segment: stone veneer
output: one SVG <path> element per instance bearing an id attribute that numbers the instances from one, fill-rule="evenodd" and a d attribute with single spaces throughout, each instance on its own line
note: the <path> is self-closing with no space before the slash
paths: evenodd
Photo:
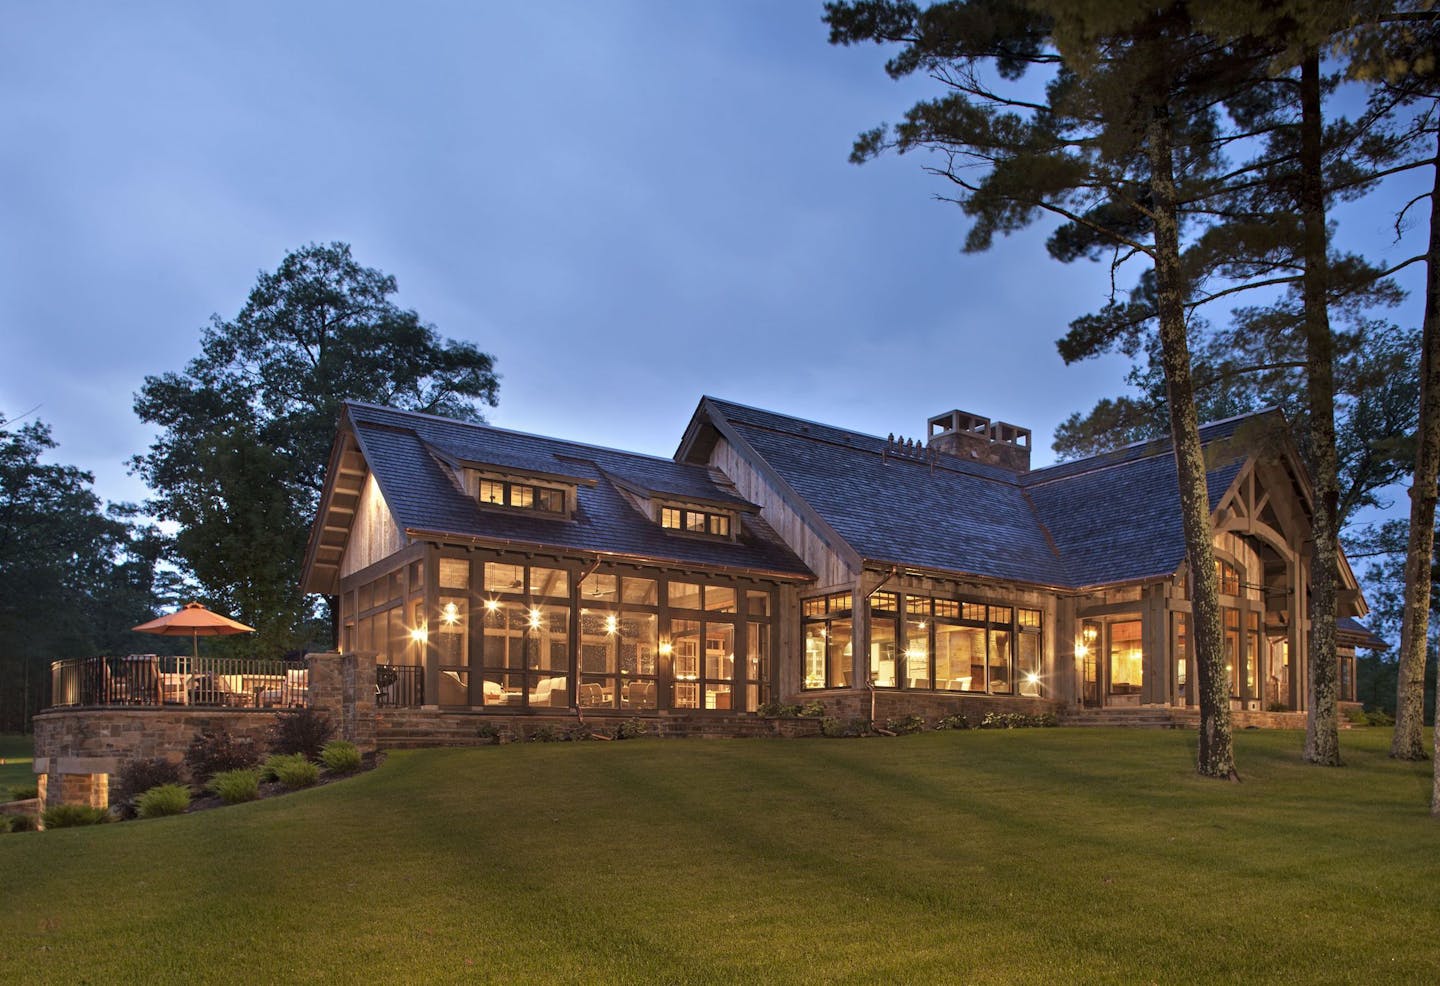
<path id="1" fill-rule="evenodd" d="M 51 804 L 83 804 L 106 808 L 110 780 L 130 759 L 164 758 L 178 763 L 193 739 L 202 732 L 223 729 L 236 737 L 254 739 L 263 749 L 278 710 L 271 709 L 226 709 L 183 706 L 58 708 L 34 717 L 35 763 L 40 811 Z M 309 707 L 329 716 L 337 725 L 337 736 L 354 742 L 364 753 L 375 750 L 374 682 L 375 656 L 328 654 L 308 654 Z"/>

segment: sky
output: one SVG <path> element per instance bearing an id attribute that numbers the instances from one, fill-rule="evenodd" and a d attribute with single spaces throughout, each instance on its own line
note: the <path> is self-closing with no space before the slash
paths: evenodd
<path id="1" fill-rule="evenodd" d="M 889 80 L 882 49 L 829 47 L 820 2 L 309 3 L 12 4 L 0 42 L 0 417 L 47 421 L 60 446 L 51 458 L 93 471 L 102 499 L 142 501 L 146 489 L 125 467 L 153 438 L 131 409 L 144 377 L 185 368 L 211 315 L 234 317 L 260 273 L 306 242 L 348 241 L 357 260 L 398 278 L 397 299 L 450 338 L 469 340 L 496 357 L 501 399 L 487 418 L 498 426 L 669 457 L 704 393 L 866 432 L 923 437 L 927 418 L 955 407 L 1035 430 L 1035 465 L 1052 461 L 1051 432 L 1063 418 L 1119 391 L 1128 364 L 1113 356 L 1065 368 L 1053 345 L 1071 320 L 1104 304 L 1110 289 L 1108 266 L 1051 262 L 1044 250 L 1045 225 L 1000 241 L 986 254 L 962 254 L 966 221 L 916 155 L 854 166 L 847 159 L 854 136 L 934 93 L 926 79 Z M 1427 216 L 1398 244 L 1390 212 L 1415 192 L 1402 180 L 1360 207 L 1337 212 L 1342 235 L 1382 259 L 1415 253 Z M 1419 291 L 1394 318 L 1418 325 Z M 1419 267 L 1402 279 L 1418 289 Z"/>

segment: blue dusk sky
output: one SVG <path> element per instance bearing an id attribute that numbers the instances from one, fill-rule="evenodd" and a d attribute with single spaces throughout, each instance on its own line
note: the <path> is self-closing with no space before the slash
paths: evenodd
<path id="1" fill-rule="evenodd" d="M 141 500 L 145 489 L 124 467 L 152 438 L 131 407 L 145 375 L 184 369 L 211 314 L 235 315 L 259 273 L 305 242 L 349 241 L 358 260 L 398 278 L 399 299 L 449 337 L 470 340 L 495 356 L 503 385 L 489 420 L 499 426 L 669 456 L 702 393 L 878 434 L 923 435 L 926 417 L 955 407 L 1034 428 L 1037 464 L 1049 461 L 1052 428 L 1070 413 L 1119 390 L 1127 365 L 1119 356 L 1065 368 L 1053 345 L 1072 319 L 1101 305 L 1110 291 L 1107 266 L 1049 260 L 1042 225 L 977 256 L 960 252 L 967 224 L 917 154 L 856 167 L 846 162 L 853 137 L 935 91 L 924 78 L 897 83 L 884 76 L 882 49 L 829 47 L 820 2 L 471 4 L 252 3 L 11 5 L 0 40 L 0 415 L 44 419 L 61 445 L 53 458 L 94 471 L 103 498 Z M 1427 216 L 1396 244 L 1392 211 L 1415 193 L 1403 180 L 1362 207 L 1337 214 L 1347 241 L 1390 261 L 1416 251 Z M 1419 291 L 1393 318 L 1418 325 Z M 1418 290 L 1418 267 L 1403 282 Z"/>

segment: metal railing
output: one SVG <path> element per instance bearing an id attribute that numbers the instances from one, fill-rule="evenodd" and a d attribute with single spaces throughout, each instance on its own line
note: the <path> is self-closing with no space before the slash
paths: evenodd
<path id="1" fill-rule="evenodd" d="M 238 708 L 281 708 L 306 706 L 308 699 L 308 669 L 304 661 L 233 658 L 196 658 L 186 655 L 128 655 L 62 660 L 51 663 L 51 708 L 86 706 L 196 706 Z"/>
<path id="2" fill-rule="evenodd" d="M 376 674 L 376 707 L 418 707 L 424 704 L 424 680 L 423 667 L 416 665 L 377 665 Z"/>

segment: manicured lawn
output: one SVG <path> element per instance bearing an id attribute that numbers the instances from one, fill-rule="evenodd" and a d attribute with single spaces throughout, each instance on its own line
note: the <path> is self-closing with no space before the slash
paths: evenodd
<path id="1" fill-rule="evenodd" d="M 1188 769 L 1195 742 L 1189 733 L 1057 729 L 951 733 L 862 741 L 639 742 L 536 745 L 394 754 L 381 769 L 340 785 L 236 808 L 156 821 L 0 837 L 0 978 L 5 981 L 666 982 L 1439 982 L 1440 825 L 1428 816 L 1430 766 L 1388 761 L 1388 731 L 1356 729 L 1342 737 L 1349 767 L 1329 771 L 1300 765 L 1297 733 L 1247 732 L 1236 737 L 1243 784 L 1200 781 Z"/>
<path id="2" fill-rule="evenodd" d="M 0 759 L 5 761 L 0 767 L 0 795 L 14 788 L 35 785 L 32 763 L 33 750 L 32 737 L 6 734 L 0 736 Z"/>

